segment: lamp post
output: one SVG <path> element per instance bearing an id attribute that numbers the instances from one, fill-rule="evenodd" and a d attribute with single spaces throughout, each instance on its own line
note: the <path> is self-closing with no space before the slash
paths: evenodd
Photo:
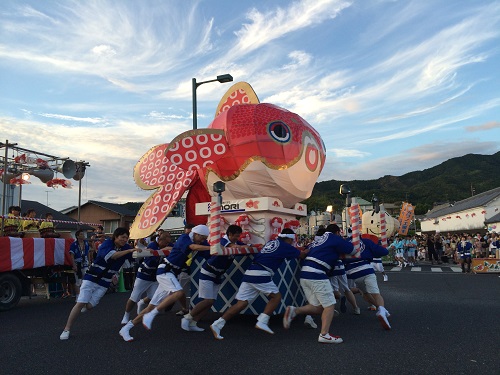
<path id="1" fill-rule="evenodd" d="M 350 225 L 349 208 L 351 204 L 351 190 L 349 186 L 345 184 L 341 184 L 339 193 L 343 196 L 345 196 L 346 201 L 345 212 L 344 230 L 344 234 L 347 234 L 347 231 Z"/>
<path id="2" fill-rule="evenodd" d="M 216 79 L 199 82 L 196 81 L 196 78 L 192 78 L 192 95 L 193 117 L 193 130 L 197 129 L 197 98 L 196 93 L 197 87 L 203 84 L 217 81 L 221 83 L 233 82 L 233 77 L 229 74 L 224 74 L 222 75 L 218 75 Z"/>
<path id="3" fill-rule="evenodd" d="M 333 211 L 333 205 L 328 205 L 326 209 L 327 213 L 328 211 L 330 215 L 330 224 L 332 224 L 334 220 L 333 219 L 334 216 Z"/>

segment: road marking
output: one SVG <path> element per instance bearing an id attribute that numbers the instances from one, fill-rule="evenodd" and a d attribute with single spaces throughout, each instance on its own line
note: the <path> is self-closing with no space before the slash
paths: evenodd
<path id="1" fill-rule="evenodd" d="M 461 268 L 457 267 L 450 267 L 453 272 L 461 272 Z"/>
<path id="2" fill-rule="evenodd" d="M 394 267 L 390 270 L 393 271 L 401 271 L 402 269 L 402 267 Z"/>
<path id="3" fill-rule="evenodd" d="M 434 272 L 442 272 L 444 271 L 440 268 L 437 268 L 431 267 L 431 271 Z"/>
<path id="4" fill-rule="evenodd" d="M 412 267 L 411 270 L 412 271 L 418 272 L 422 270 L 421 267 Z"/>

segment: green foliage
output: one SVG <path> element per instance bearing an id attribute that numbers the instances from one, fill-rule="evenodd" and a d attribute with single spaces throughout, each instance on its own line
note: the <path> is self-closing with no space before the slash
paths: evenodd
<path id="1" fill-rule="evenodd" d="M 471 196 L 471 184 L 477 194 L 496 188 L 500 186 L 500 151 L 493 155 L 468 154 L 464 156 L 450 159 L 434 167 L 421 171 L 411 172 L 401 176 L 391 176 L 387 175 L 376 180 L 364 180 L 342 181 L 333 180 L 316 183 L 311 197 L 302 202 L 308 205 L 309 210 L 319 208 L 324 211 L 328 205 L 334 204 L 338 207 L 344 206 L 345 200 L 339 193 L 340 184 L 348 184 L 351 189 L 353 196 L 358 196 L 370 201 L 373 194 L 377 196 L 381 203 L 398 203 L 407 201 L 416 206 L 415 211 L 416 215 L 424 214 L 433 207 L 435 203 L 459 201 Z"/>

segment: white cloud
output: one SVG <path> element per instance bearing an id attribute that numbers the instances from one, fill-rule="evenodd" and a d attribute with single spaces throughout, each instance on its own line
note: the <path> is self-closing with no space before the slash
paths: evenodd
<path id="1" fill-rule="evenodd" d="M 337 158 L 363 158 L 371 155 L 371 153 L 359 150 L 351 149 L 347 149 L 335 148 L 337 149 L 328 150 L 328 153 L 333 153 L 333 155 Z"/>
<path id="2" fill-rule="evenodd" d="M 236 56 L 238 58 L 255 50 L 267 44 L 271 41 L 279 38 L 287 34 L 303 28 L 316 25 L 326 20 L 335 18 L 342 10 L 350 6 L 351 2 L 340 0 L 303 0 L 294 2 L 287 8 L 278 8 L 264 13 L 254 8 L 247 13 L 249 23 L 243 24 L 242 28 L 234 33 L 239 41 L 230 51 L 228 55 Z"/>

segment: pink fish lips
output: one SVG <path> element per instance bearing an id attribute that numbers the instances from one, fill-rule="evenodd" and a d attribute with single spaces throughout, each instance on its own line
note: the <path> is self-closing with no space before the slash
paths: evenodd
<path id="1" fill-rule="evenodd" d="M 291 207 L 310 196 L 315 183 L 325 163 L 326 150 L 318 132 L 298 115 L 272 104 L 258 102 L 256 95 L 247 83 L 241 82 L 234 85 L 222 99 L 217 111 L 218 114 L 208 128 L 187 131 L 174 138 L 171 143 L 156 146 L 149 150 L 141 159 L 134 169 L 134 178 L 140 188 L 157 190 L 144 204 L 131 228 L 131 238 L 138 238 L 150 234 L 160 225 L 181 197 L 183 193 L 195 184 L 201 183 L 208 193 L 213 196 L 212 186 L 214 182 L 221 180 L 227 184 L 223 196 L 225 200 L 263 197 L 264 196 L 279 198 L 285 207 Z"/>

